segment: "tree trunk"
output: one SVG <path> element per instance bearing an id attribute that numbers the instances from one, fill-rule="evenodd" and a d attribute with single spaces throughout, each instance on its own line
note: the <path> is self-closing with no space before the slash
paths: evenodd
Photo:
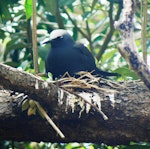
<path id="1" fill-rule="evenodd" d="M 74 88 L 73 84 L 68 88 L 63 84 L 58 81 L 54 83 L 50 83 L 42 80 L 38 77 L 18 70 L 14 68 L 0 64 L 0 83 L 1 87 L 0 94 L 0 139 L 3 140 L 28 141 L 37 141 L 60 142 L 90 142 L 112 144 L 126 144 L 132 141 L 141 141 L 150 142 L 150 92 L 142 82 L 138 81 L 131 81 L 118 83 L 103 79 L 99 79 L 97 88 L 92 84 L 83 88 L 83 84 L 81 88 Z M 55 131 L 48 123 L 48 122 L 37 113 L 36 115 L 28 116 L 26 111 L 22 112 L 22 101 L 33 99 L 39 102 L 46 110 L 48 114 L 61 130 L 65 136 L 65 139 L 61 139 L 59 135 Z M 67 85 L 72 84 L 71 80 Z"/>

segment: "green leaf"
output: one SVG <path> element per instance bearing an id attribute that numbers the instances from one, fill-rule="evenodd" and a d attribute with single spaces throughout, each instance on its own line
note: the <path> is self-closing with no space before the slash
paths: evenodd
<path id="1" fill-rule="evenodd" d="M 59 5 L 60 7 L 69 5 L 73 5 L 71 4 L 77 0 L 59 0 Z"/>
<path id="2" fill-rule="evenodd" d="M 150 146 L 146 145 L 128 145 L 130 146 L 126 146 L 122 149 L 150 149 Z"/>
<path id="3" fill-rule="evenodd" d="M 46 9 L 47 11 L 51 12 L 51 14 L 55 16 L 56 15 L 57 7 L 58 7 L 57 4 L 57 0 L 44 0 Z"/>
<path id="4" fill-rule="evenodd" d="M 35 115 L 36 115 L 36 108 L 35 107 L 31 108 L 31 106 L 28 110 L 27 114 L 28 116 Z"/>
<path id="5" fill-rule="evenodd" d="M 95 5 L 96 5 L 98 0 L 93 0 L 91 9 L 93 12 Z"/>
<path id="6" fill-rule="evenodd" d="M 25 4 L 24 5 L 26 14 L 26 18 L 29 19 L 32 15 L 32 0 L 25 0 Z"/>
<path id="7" fill-rule="evenodd" d="M 133 71 L 126 67 L 121 67 L 117 69 L 116 68 L 115 72 L 121 74 L 122 77 L 131 77 L 135 80 L 139 79 L 135 73 Z"/>
<path id="8" fill-rule="evenodd" d="M 13 39 L 7 43 L 6 48 L 4 54 L 4 60 L 6 60 L 7 56 L 10 52 L 12 50 L 20 50 L 28 46 L 28 45 L 24 43 L 21 41 L 18 42 L 18 38 L 14 37 L 14 39 Z"/>
<path id="9" fill-rule="evenodd" d="M 28 109 L 29 107 L 29 101 L 27 99 L 23 101 L 22 106 L 22 111 L 24 111 Z"/>
<path id="10" fill-rule="evenodd" d="M 43 61 L 40 57 L 38 60 L 39 65 L 39 69 L 41 73 L 45 73 L 45 61 Z"/>
<path id="11" fill-rule="evenodd" d="M 103 56 L 101 60 L 101 65 L 103 65 L 107 60 L 112 58 L 115 54 L 117 51 L 117 49 L 114 49 L 110 51 L 103 54 Z"/>
<path id="12" fill-rule="evenodd" d="M 4 64 L 8 65 L 12 67 L 19 67 L 19 63 L 10 61 L 5 62 Z"/>
<path id="13" fill-rule="evenodd" d="M 6 37 L 5 32 L 3 29 L 0 29 L 1 40 L 2 39 L 4 39 Z"/>
<path id="14" fill-rule="evenodd" d="M 41 57 L 43 61 L 47 58 L 46 57 L 48 54 L 50 48 L 50 44 L 46 44 L 45 46 L 40 46 L 42 45 L 38 46 L 38 51 L 39 57 Z"/>
<path id="15" fill-rule="evenodd" d="M 84 20 L 88 19 L 91 15 L 91 12 L 90 11 L 86 11 L 82 16 L 83 20 Z"/>
<path id="16" fill-rule="evenodd" d="M 0 0 L 0 14 L 3 20 L 4 19 L 8 20 L 9 19 L 10 20 L 11 19 L 11 15 L 8 8 L 8 4 L 7 1 L 4 1 Z"/>

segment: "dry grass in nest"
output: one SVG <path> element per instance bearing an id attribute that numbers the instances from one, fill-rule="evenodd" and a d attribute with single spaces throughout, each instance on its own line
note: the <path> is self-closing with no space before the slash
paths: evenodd
<path id="1" fill-rule="evenodd" d="M 90 72 L 81 71 L 76 74 L 79 76 L 78 78 L 72 77 L 67 73 L 59 79 L 53 83 L 64 89 L 68 91 L 73 93 L 74 92 L 86 91 L 89 92 L 104 92 L 108 93 L 113 92 L 117 92 L 116 89 L 124 86 L 121 85 L 121 84 L 114 82 L 110 80 L 95 76 L 90 73 Z M 102 86 L 104 87 L 99 87 Z"/>
<path id="2" fill-rule="evenodd" d="M 101 107 L 101 101 L 106 100 L 106 99 L 106 97 L 109 97 L 107 100 L 110 100 L 113 107 L 114 101 L 115 103 L 114 97 L 115 99 L 115 94 L 118 93 L 117 88 L 123 87 L 121 84 L 113 82 L 113 81 L 96 76 L 92 75 L 90 72 L 86 72 L 82 71 L 76 74 L 80 77 L 76 78 L 72 77 L 67 73 L 59 79 L 53 83 L 55 84 L 61 88 L 78 97 L 79 101 L 80 104 L 82 100 L 85 104 L 84 103 L 85 107 L 84 108 L 82 103 L 81 108 L 82 106 L 85 110 L 87 106 L 88 108 L 87 113 L 89 112 L 91 108 L 100 113 L 105 120 L 106 120 L 109 118 L 102 112 Z M 75 99 L 73 98 L 68 100 L 73 100 L 68 102 L 73 103 L 71 102 L 75 103 Z M 74 109 L 73 110 L 74 112 Z"/>

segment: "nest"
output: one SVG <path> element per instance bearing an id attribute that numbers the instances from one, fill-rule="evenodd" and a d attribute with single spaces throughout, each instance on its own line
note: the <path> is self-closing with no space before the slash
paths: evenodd
<path id="1" fill-rule="evenodd" d="M 107 79 L 102 78 L 97 76 L 92 75 L 92 73 L 82 71 L 76 74 L 79 76 L 78 78 L 72 77 L 67 73 L 59 79 L 55 81 L 54 80 L 54 84 L 58 86 L 64 90 L 76 96 L 77 98 L 72 98 L 68 98 L 68 103 L 66 107 L 70 106 L 72 107 L 72 111 L 74 111 L 74 107 L 77 102 L 77 99 L 78 97 L 78 104 L 81 108 L 82 109 L 80 113 L 82 113 L 85 109 L 87 114 L 89 112 L 91 108 L 95 110 L 101 114 L 105 121 L 106 120 L 109 118 L 102 112 L 101 107 L 101 101 L 105 100 L 109 100 L 110 101 L 112 106 L 114 106 L 115 100 L 115 94 L 119 93 L 118 92 L 117 89 L 124 87 L 120 84 Z"/>

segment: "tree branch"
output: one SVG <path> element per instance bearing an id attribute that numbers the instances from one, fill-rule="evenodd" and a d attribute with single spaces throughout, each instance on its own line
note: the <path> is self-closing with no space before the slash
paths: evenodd
<path id="1" fill-rule="evenodd" d="M 90 51 L 92 51 L 93 54 L 93 47 L 92 42 L 91 33 L 89 25 L 88 19 L 85 20 L 86 26 L 87 36 L 88 36 L 87 40 L 89 41 Z M 83 14 L 87 13 L 86 12 L 84 6 L 84 4 L 82 0 L 80 0 L 81 4 L 81 6 Z"/>
<path id="2" fill-rule="evenodd" d="M 79 32 L 80 32 L 82 36 L 88 39 L 88 36 L 78 27 L 76 23 L 71 17 L 65 8 L 62 8 L 63 10 L 66 14 L 72 23 L 75 27 L 76 28 L 77 28 Z"/>
<path id="3" fill-rule="evenodd" d="M 134 25 L 133 21 L 134 9 L 133 11 L 134 6 L 134 2 L 131 0 L 130 1 L 124 0 L 124 6 L 123 13 L 121 19 L 117 22 L 115 24 L 118 28 L 122 36 L 122 43 L 119 47 L 119 50 L 121 54 L 128 62 L 131 67 L 138 75 L 143 81 L 148 88 L 150 89 L 150 71 L 149 67 L 145 63 L 138 53 L 138 51 L 135 42 L 133 30 L 134 30 Z"/>
<path id="4" fill-rule="evenodd" d="M 56 0 L 56 6 L 57 4 L 55 16 L 58 24 L 58 27 L 62 29 L 65 29 L 64 23 L 60 12 L 59 4 L 59 0 Z"/>
<path id="5" fill-rule="evenodd" d="M 36 75 L 39 71 L 38 64 L 38 58 L 37 43 L 37 34 L 36 19 L 36 3 L 37 1 L 36 0 L 32 0 L 32 6 L 33 12 L 32 19 L 33 23 L 32 32 L 32 44 L 33 48 L 32 46 L 33 50 L 33 56 L 34 68 Z"/>
<path id="6" fill-rule="evenodd" d="M 148 4 L 147 0 L 141 0 L 141 8 L 142 18 L 141 16 L 142 20 L 141 18 L 142 24 L 142 30 L 141 34 L 142 38 L 141 37 L 142 42 L 141 40 L 142 44 L 143 54 L 143 58 L 146 64 L 147 62 L 147 9 L 148 5 L 147 2 Z"/>
<path id="7" fill-rule="evenodd" d="M 100 60 L 103 54 L 107 48 L 108 45 L 110 41 L 112 36 L 113 36 L 114 28 L 114 21 L 118 20 L 120 16 L 122 8 L 122 6 L 119 2 L 118 6 L 118 10 L 114 20 L 112 19 L 113 11 L 113 4 L 114 3 L 110 2 L 109 16 L 110 22 L 109 20 L 110 24 L 110 28 L 106 36 L 106 38 L 105 38 L 103 43 L 98 54 L 97 55 L 97 59 Z"/>
<path id="8" fill-rule="evenodd" d="M 118 83 L 103 79 L 94 78 L 88 82 L 76 80 L 72 81 L 62 79 L 57 81 L 58 82 L 51 83 L 42 80 L 38 77 L 28 73 L 20 71 L 14 68 L 12 68 L 3 64 L 0 64 L 0 85 L 7 89 L 11 89 L 11 91 L 7 90 L 0 90 L 0 136 L 1 140 L 30 141 L 70 142 L 96 142 L 110 144 L 125 144 L 131 141 L 143 141 L 147 142 L 150 141 L 150 107 L 150 93 L 149 91 L 142 82 L 122 82 Z M 38 101 L 42 106 L 65 135 L 65 139 L 63 140 L 58 136 L 51 126 L 45 122 L 42 118 L 37 115 L 28 117 L 26 113 L 21 111 L 21 104 L 24 99 L 33 99 Z M 108 120 L 104 120 L 101 114 L 88 104 L 81 99 L 84 98 L 91 103 L 103 111 L 108 118 Z M 100 87 L 93 84 L 95 81 Z M 76 94 L 82 96 L 82 98 L 76 96 Z M 74 84 L 78 82 L 82 84 Z M 69 82 L 67 89 L 67 82 Z"/>

